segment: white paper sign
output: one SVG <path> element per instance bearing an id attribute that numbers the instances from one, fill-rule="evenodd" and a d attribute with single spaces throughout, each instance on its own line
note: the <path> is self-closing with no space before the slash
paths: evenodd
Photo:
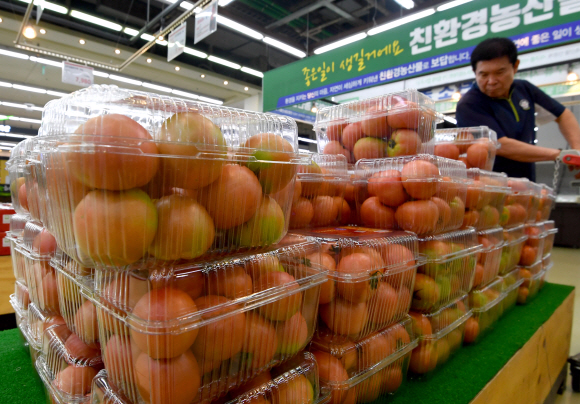
<path id="1" fill-rule="evenodd" d="M 186 35 L 186 24 L 185 22 L 169 34 L 168 41 L 168 51 L 167 58 L 168 62 L 172 60 L 183 52 L 185 47 Z"/>
<path id="2" fill-rule="evenodd" d="M 217 0 L 214 0 L 199 13 L 195 17 L 195 34 L 194 43 L 197 43 L 217 30 L 217 24 L 218 2 Z"/>
<path id="3" fill-rule="evenodd" d="M 93 68 L 91 67 L 75 64 L 64 60 L 62 70 L 62 82 L 65 83 L 77 85 L 83 87 L 87 87 L 92 85 L 94 81 Z"/>

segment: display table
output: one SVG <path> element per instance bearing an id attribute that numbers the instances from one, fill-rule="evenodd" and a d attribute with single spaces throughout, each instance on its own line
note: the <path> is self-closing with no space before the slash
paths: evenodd
<path id="1" fill-rule="evenodd" d="M 515 404 L 542 403 L 560 383 L 558 377 L 562 374 L 569 352 L 572 323 L 574 287 L 548 283 L 535 299 L 525 306 L 518 306 L 506 313 L 491 332 L 477 345 L 463 348 L 443 367 L 427 380 L 409 381 L 387 402 L 401 404 L 429 404 L 504 403 Z M 13 404 L 24 404 L 43 403 L 44 398 L 42 386 L 32 367 L 27 348 L 23 347 L 17 330 L 0 332 L 0 390 L 2 394 L 2 402 Z"/>

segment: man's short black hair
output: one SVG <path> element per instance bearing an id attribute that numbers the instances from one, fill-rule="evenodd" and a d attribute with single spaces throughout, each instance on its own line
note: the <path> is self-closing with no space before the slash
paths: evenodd
<path id="1" fill-rule="evenodd" d="M 476 46 L 471 55 L 471 63 L 473 71 L 475 71 L 479 61 L 486 61 L 507 56 L 511 64 L 515 66 L 518 56 L 517 49 L 513 41 L 507 38 L 491 38 L 485 40 Z"/>

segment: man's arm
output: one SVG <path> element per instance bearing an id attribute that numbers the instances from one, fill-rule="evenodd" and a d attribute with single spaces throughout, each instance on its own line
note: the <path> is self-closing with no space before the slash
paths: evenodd
<path id="1" fill-rule="evenodd" d="M 506 137 L 503 137 L 498 140 L 501 146 L 497 151 L 497 155 L 521 162 L 553 161 L 560 155 L 560 150 L 558 149 L 547 148 L 533 145 L 517 140 Z"/>
<path id="2" fill-rule="evenodd" d="M 563 135 L 572 149 L 580 150 L 580 126 L 573 113 L 567 108 L 556 120 L 560 130 Z"/>

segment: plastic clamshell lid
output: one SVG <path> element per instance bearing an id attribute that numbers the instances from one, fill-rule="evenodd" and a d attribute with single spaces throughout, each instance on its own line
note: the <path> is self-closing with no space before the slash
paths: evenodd
<path id="1" fill-rule="evenodd" d="M 424 258 L 431 262 L 445 261 L 453 258 L 453 259 L 470 255 L 477 253 L 482 247 L 478 241 L 476 230 L 470 226 L 469 228 L 426 237 L 419 239 L 419 250 Z M 438 249 L 432 248 L 441 241 L 449 246 L 443 253 Z"/>
<path id="2" fill-rule="evenodd" d="M 508 177 L 508 185 L 512 190 L 513 194 L 531 195 L 535 194 L 534 193 L 534 183 L 530 181 L 526 178 L 520 178 Z"/>
<path id="3" fill-rule="evenodd" d="M 528 239 L 537 239 L 545 237 L 547 235 L 545 232 L 545 226 L 543 222 L 538 222 L 540 223 L 526 223 L 524 226 L 524 231 L 528 237 Z"/>
<path id="4" fill-rule="evenodd" d="M 91 396 L 90 404 L 132 404 L 127 400 L 108 382 L 108 374 L 106 369 L 101 369 L 92 381 Z"/>
<path id="5" fill-rule="evenodd" d="M 519 270 L 529 271 L 532 275 L 536 274 L 542 270 L 543 268 L 543 261 L 539 260 L 534 263 L 534 264 L 527 266 L 517 266 L 521 269 Z M 527 272 L 522 272 L 525 273 Z"/>
<path id="6" fill-rule="evenodd" d="M 501 173 L 484 170 L 477 168 L 468 168 L 467 171 L 467 177 L 475 181 L 479 181 L 480 184 L 486 187 L 493 189 L 498 189 L 507 192 L 511 191 L 511 188 L 508 187 L 508 178 L 505 173 Z"/>
<path id="7" fill-rule="evenodd" d="M 477 232 L 478 240 L 482 246 L 482 252 L 486 252 L 496 248 L 502 246 L 504 242 L 504 237 L 503 228 L 498 226 L 490 229 L 482 230 Z M 481 241 L 485 238 L 485 242 Z"/>
<path id="8" fill-rule="evenodd" d="M 297 178 L 304 182 L 311 182 L 324 180 L 327 181 L 345 181 L 349 178 L 348 173 L 348 164 L 345 156 L 341 155 L 334 155 L 313 153 L 309 156 L 312 162 L 309 166 L 300 165 L 298 168 Z"/>
<path id="9" fill-rule="evenodd" d="M 58 371 L 62 368 L 61 364 L 65 364 L 80 367 L 98 367 L 103 365 L 100 348 L 92 348 L 83 343 L 80 338 L 70 331 L 66 325 L 62 324 L 57 324 L 47 328 L 44 332 L 42 344 L 49 369 Z"/>
<path id="10" fill-rule="evenodd" d="M 544 269 L 548 266 L 548 265 L 553 264 L 551 256 L 551 253 L 548 254 L 542 258 L 542 265 Z"/>
<path id="11" fill-rule="evenodd" d="M 414 320 L 422 317 L 428 319 L 431 325 L 432 334 L 422 335 L 419 336 L 419 340 L 428 339 L 438 339 L 446 335 L 451 331 L 455 329 L 465 322 L 472 315 L 472 311 L 468 304 L 468 293 L 458 299 L 430 314 L 426 314 L 414 312 L 409 313 Z"/>
<path id="12" fill-rule="evenodd" d="M 11 237 L 16 238 L 22 238 L 26 224 L 31 220 L 30 214 L 22 214 L 18 213 L 11 216 L 10 221 L 10 231 L 9 233 Z"/>
<path id="13" fill-rule="evenodd" d="M 58 247 L 51 259 L 50 265 L 56 269 L 60 269 L 76 278 L 84 286 L 93 289 L 94 287 L 94 268 L 89 268 L 82 265 L 66 254 Z"/>
<path id="14" fill-rule="evenodd" d="M 474 311 L 485 311 L 496 304 L 501 300 L 504 286 L 504 282 L 502 278 L 498 277 L 488 285 L 480 289 L 472 290 L 469 294 L 469 307 Z"/>
<path id="15" fill-rule="evenodd" d="M 55 383 L 54 376 L 51 372 L 46 358 L 40 354 L 35 363 L 35 367 L 38 374 L 43 383 L 46 392 L 48 396 L 48 402 L 55 404 L 74 404 L 89 403 L 90 398 L 88 394 L 78 395 L 71 395 L 64 392 L 52 383 Z M 90 381 L 88 386 L 85 386 L 84 380 L 80 383 L 76 384 L 76 388 L 90 389 Z"/>
<path id="16" fill-rule="evenodd" d="M 557 231 L 559 230 L 555 227 L 555 223 L 553 220 L 549 220 L 541 223 L 543 226 L 544 232 L 548 233 L 546 234 L 551 234 L 559 232 Z"/>
<path id="17" fill-rule="evenodd" d="M 56 240 L 54 237 L 39 221 L 28 221 L 24 229 L 23 238 L 24 248 L 29 251 L 33 257 L 42 258 L 51 258 L 57 247 Z"/>
<path id="18" fill-rule="evenodd" d="M 136 121 L 148 131 L 155 141 L 169 140 L 163 133 L 163 127 L 166 120 L 177 113 L 189 113 L 202 115 L 220 128 L 227 146 L 242 146 L 251 136 L 262 133 L 273 133 L 281 137 L 292 145 L 294 152 L 298 151 L 297 127 L 294 120 L 280 115 L 246 111 L 199 102 L 128 89 L 123 89 L 113 85 L 94 85 L 47 103 L 44 109 L 42 119 L 42 136 L 72 134 L 89 119 L 112 113 L 125 115 Z M 183 143 L 178 135 L 175 142 Z"/>
<path id="19" fill-rule="evenodd" d="M 340 252 L 345 249 L 370 248 L 377 251 L 387 259 L 382 259 L 385 265 L 381 267 L 373 266 L 366 274 L 360 274 L 366 276 L 379 270 L 383 272 L 401 270 L 406 270 L 411 265 L 415 265 L 420 259 L 417 236 L 413 233 L 406 231 L 394 231 L 352 226 L 333 227 L 304 230 L 297 230 L 292 233 L 316 240 L 322 244 L 322 251 L 328 251 L 339 256 Z M 331 277 L 342 276 L 338 272 L 333 272 Z M 406 248 L 404 249 L 391 247 L 399 245 Z M 354 274 L 349 274 L 348 278 L 353 278 Z"/>
<path id="20" fill-rule="evenodd" d="M 437 129 L 435 132 L 435 143 L 437 144 L 450 142 L 464 144 L 470 144 L 479 139 L 487 139 L 494 144 L 496 148 L 501 147 L 497 139 L 497 133 L 486 126 L 479 126 L 477 127 L 467 127 L 457 128 Z"/>
<path id="21" fill-rule="evenodd" d="M 520 272 L 519 268 L 515 268 L 515 269 L 505 275 L 499 277 L 503 280 L 503 284 L 502 293 L 508 293 L 514 289 L 520 286 L 524 281 Z"/>
<path id="22" fill-rule="evenodd" d="M 542 184 L 542 188 L 543 192 L 542 193 L 542 197 L 546 197 L 555 201 L 557 195 L 554 189 L 544 184 Z"/>
<path id="23" fill-rule="evenodd" d="M 20 303 L 18 301 L 15 294 L 11 294 L 9 298 L 11 305 L 14 309 L 17 316 L 22 317 L 26 317 L 27 313 L 26 309 L 22 307 Z"/>
<path id="24" fill-rule="evenodd" d="M 40 348 L 42 344 L 43 334 L 46 329 L 56 324 L 65 324 L 64 320 L 62 316 L 57 314 L 42 311 L 35 303 L 31 302 L 28 311 L 28 321 L 32 337 Z"/>
<path id="25" fill-rule="evenodd" d="M 16 164 L 21 163 L 22 159 L 26 158 L 28 152 L 32 149 L 35 138 L 27 138 L 16 145 L 11 151 L 10 157 L 7 163 L 7 168 L 17 169 Z"/>
<path id="26" fill-rule="evenodd" d="M 503 230 L 505 244 L 518 242 L 524 240 L 522 239 L 527 239 L 527 235 L 525 233 L 525 228 L 523 224 L 515 227 L 509 228 Z"/>

